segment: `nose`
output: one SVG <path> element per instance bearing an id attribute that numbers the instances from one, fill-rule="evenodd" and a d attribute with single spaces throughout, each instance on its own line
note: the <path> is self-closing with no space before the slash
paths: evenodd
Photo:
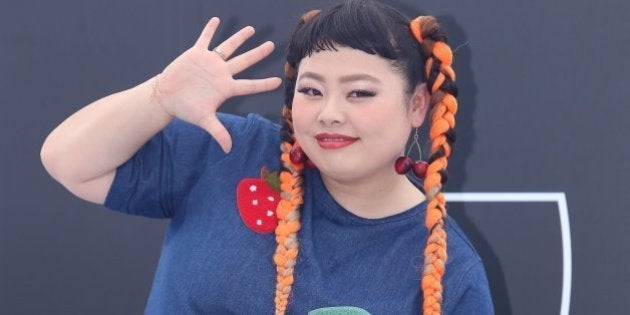
<path id="1" fill-rule="evenodd" d="M 322 103 L 320 111 L 318 117 L 318 121 L 323 124 L 327 125 L 338 124 L 344 123 L 346 119 L 344 108 L 343 101 L 333 98 L 328 98 Z"/>

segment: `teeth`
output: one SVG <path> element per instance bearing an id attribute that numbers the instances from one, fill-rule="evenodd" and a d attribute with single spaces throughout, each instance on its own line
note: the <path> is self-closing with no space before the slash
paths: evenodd
<path id="1" fill-rule="evenodd" d="M 322 139 L 322 141 L 327 142 L 342 142 L 349 141 L 349 140 L 338 138 L 326 138 Z"/>

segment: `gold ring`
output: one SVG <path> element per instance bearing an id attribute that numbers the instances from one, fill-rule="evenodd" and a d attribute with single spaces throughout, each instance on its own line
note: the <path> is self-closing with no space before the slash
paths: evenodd
<path id="1" fill-rule="evenodd" d="M 227 56 L 218 46 L 214 48 L 213 51 L 219 55 L 224 61 L 227 61 Z"/>

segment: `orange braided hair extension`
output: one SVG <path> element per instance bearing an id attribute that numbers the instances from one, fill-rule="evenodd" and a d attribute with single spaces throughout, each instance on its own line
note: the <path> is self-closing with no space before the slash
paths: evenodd
<path id="1" fill-rule="evenodd" d="M 284 314 L 286 310 L 291 289 L 294 280 L 293 273 L 298 253 L 299 243 L 297 237 L 297 233 L 300 228 L 300 214 L 299 210 L 302 203 L 302 182 L 301 173 L 303 166 L 294 164 L 291 162 L 289 154 L 292 144 L 283 141 L 281 158 L 284 166 L 287 170 L 280 171 L 281 191 L 281 199 L 276 210 L 278 221 L 278 225 L 275 230 L 277 245 L 273 260 L 276 265 L 277 275 L 276 294 L 274 299 L 276 307 L 275 314 Z"/>
<path id="2" fill-rule="evenodd" d="M 426 60 L 425 65 L 425 74 L 431 95 L 430 130 L 429 135 L 431 143 L 429 164 L 424 184 L 425 193 L 428 201 L 425 225 L 429 232 L 424 253 L 424 263 L 423 274 L 421 283 L 423 292 L 423 313 L 427 315 L 441 314 L 441 306 L 443 291 L 441 279 L 445 272 L 445 267 L 447 259 L 447 237 L 445 229 L 446 207 L 446 201 L 442 191 L 447 179 L 446 171 L 454 140 L 455 115 L 458 104 L 456 98 L 457 90 L 454 84 L 455 74 L 451 66 L 453 58 L 452 52 L 446 41 L 446 37 L 439 33 L 439 25 L 433 16 L 421 16 L 411 21 L 410 27 L 414 36 L 421 45 Z"/>
<path id="3" fill-rule="evenodd" d="M 303 193 L 302 186 L 303 180 L 301 175 L 304 165 L 293 163 L 290 158 L 290 150 L 296 143 L 294 136 L 291 109 L 295 83 L 297 76 L 296 66 L 286 63 L 284 68 L 286 78 L 285 103 L 282 112 L 285 121 L 281 131 L 283 142 L 281 146 L 281 158 L 283 169 L 280 173 L 281 200 L 278 205 L 276 211 L 278 219 L 278 225 L 275 231 L 277 246 L 273 259 L 276 266 L 277 278 L 275 298 L 275 315 L 285 315 L 294 279 L 293 274 L 299 250 L 299 242 L 297 236 L 300 226 L 300 209 L 303 202 Z M 314 9 L 303 15 L 299 27 L 303 25 L 320 11 Z"/>

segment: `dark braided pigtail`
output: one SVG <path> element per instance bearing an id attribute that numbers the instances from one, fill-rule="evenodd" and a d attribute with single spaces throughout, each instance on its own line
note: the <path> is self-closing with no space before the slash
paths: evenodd
<path id="1" fill-rule="evenodd" d="M 441 306 L 443 293 L 442 278 L 445 272 L 447 257 L 447 237 L 445 229 L 446 209 L 446 202 L 443 192 L 443 187 L 447 180 L 447 171 L 448 159 L 452 152 L 452 145 L 455 140 L 455 114 L 457 110 L 457 89 L 455 83 L 455 74 L 451 66 L 453 56 L 445 35 L 440 32 L 439 26 L 435 18 L 428 16 L 421 16 L 411 21 L 411 29 L 413 34 L 420 43 L 425 61 L 425 72 L 428 88 L 431 94 L 430 104 L 430 130 L 429 135 L 431 143 L 429 165 L 424 183 L 424 187 L 428 201 L 425 225 L 429 232 L 424 253 L 424 266 L 422 280 L 423 302 L 423 311 L 425 315 L 441 314 Z"/>
<path id="2" fill-rule="evenodd" d="M 275 231 L 277 246 L 273 259 L 277 270 L 277 279 L 275 299 L 275 315 L 283 315 L 286 311 L 294 279 L 293 274 L 299 247 L 297 233 L 300 228 L 300 209 L 303 201 L 302 176 L 303 164 L 296 164 L 291 161 L 290 152 L 293 146 L 297 145 L 294 136 L 293 124 L 291 111 L 297 75 L 297 64 L 288 61 L 285 66 L 285 102 L 282 112 L 284 120 L 281 130 L 281 156 L 282 168 L 280 174 L 281 201 L 279 203 L 276 211 L 278 219 L 278 225 Z M 298 28 L 302 27 L 309 20 L 320 11 L 314 10 L 304 14 Z"/>

